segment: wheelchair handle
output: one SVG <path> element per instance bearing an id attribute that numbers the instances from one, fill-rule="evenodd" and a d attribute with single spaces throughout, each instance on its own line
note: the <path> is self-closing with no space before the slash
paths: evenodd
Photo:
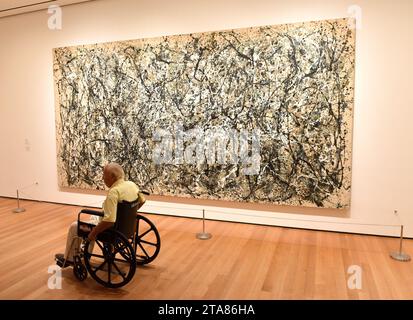
<path id="1" fill-rule="evenodd" d="M 139 192 L 145 195 L 150 195 L 150 193 L 149 192 L 145 190 L 142 190 Z"/>

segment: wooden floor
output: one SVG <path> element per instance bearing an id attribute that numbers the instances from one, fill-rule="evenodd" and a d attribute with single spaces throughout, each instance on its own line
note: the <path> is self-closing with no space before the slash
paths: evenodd
<path id="1" fill-rule="evenodd" d="M 389 258 L 389 252 L 398 249 L 398 239 L 391 238 L 345 234 L 212 221 L 207 221 L 207 230 L 214 236 L 205 242 L 194 237 L 203 228 L 200 220 L 156 215 L 147 215 L 156 225 L 161 235 L 162 247 L 159 256 L 150 265 L 138 268 L 133 280 L 121 289 L 106 289 L 89 277 L 85 282 L 76 281 L 71 268 L 63 269 L 62 289 L 48 289 L 48 279 L 53 275 L 48 273 L 49 266 L 54 265 L 54 254 L 64 250 L 68 225 L 76 219 L 79 207 L 46 203 L 23 201 L 26 213 L 11 213 L 16 206 L 16 200 L 0 198 L 0 299 L 215 299 L 219 300 L 226 299 L 413 299 L 413 262 L 399 262 Z M 361 290 L 348 288 L 348 268 L 353 265 L 361 266 Z M 413 254 L 413 240 L 406 240 L 404 244 L 406 253 Z"/>

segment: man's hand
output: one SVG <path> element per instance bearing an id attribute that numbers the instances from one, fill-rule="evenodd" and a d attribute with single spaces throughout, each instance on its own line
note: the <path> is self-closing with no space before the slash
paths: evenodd
<path id="1" fill-rule="evenodd" d="M 114 225 L 115 224 L 111 222 L 101 221 L 97 226 L 92 229 L 88 236 L 88 240 L 93 241 L 95 241 L 98 234 Z"/>

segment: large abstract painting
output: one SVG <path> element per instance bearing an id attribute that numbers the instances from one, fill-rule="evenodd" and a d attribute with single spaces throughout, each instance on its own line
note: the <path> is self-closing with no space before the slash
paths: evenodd
<path id="1" fill-rule="evenodd" d="M 60 187 L 103 189 L 102 168 L 106 163 L 114 161 L 123 165 L 127 178 L 156 194 L 198 198 L 332 208 L 344 208 L 350 205 L 352 133 L 354 95 L 355 33 L 347 19 L 331 20 L 134 40 L 54 49 L 54 75 L 55 79 L 58 174 Z"/>

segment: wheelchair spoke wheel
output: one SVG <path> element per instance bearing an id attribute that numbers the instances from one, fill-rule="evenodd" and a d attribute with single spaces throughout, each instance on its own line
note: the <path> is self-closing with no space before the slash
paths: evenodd
<path id="1" fill-rule="evenodd" d="M 133 249 L 128 240 L 120 233 L 114 230 L 105 230 L 106 235 L 110 234 L 110 236 L 100 237 L 94 242 L 88 242 L 84 250 L 84 259 L 87 270 L 93 279 L 106 287 L 115 288 L 121 287 L 127 284 L 134 276 L 136 269 L 136 260 Z"/>
<path id="2" fill-rule="evenodd" d="M 74 261 L 73 272 L 75 276 L 78 280 L 83 281 L 87 278 L 87 270 L 85 266 L 79 256 L 77 256 L 79 255 L 75 256 Z"/>
<path id="3" fill-rule="evenodd" d="M 137 221 L 134 247 L 136 255 L 136 263 L 139 265 L 147 264 L 153 261 L 157 256 L 160 250 L 160 238 L 159 233 L 154 224 L 147 218 L 139 214 L 137 216 Z"/>

